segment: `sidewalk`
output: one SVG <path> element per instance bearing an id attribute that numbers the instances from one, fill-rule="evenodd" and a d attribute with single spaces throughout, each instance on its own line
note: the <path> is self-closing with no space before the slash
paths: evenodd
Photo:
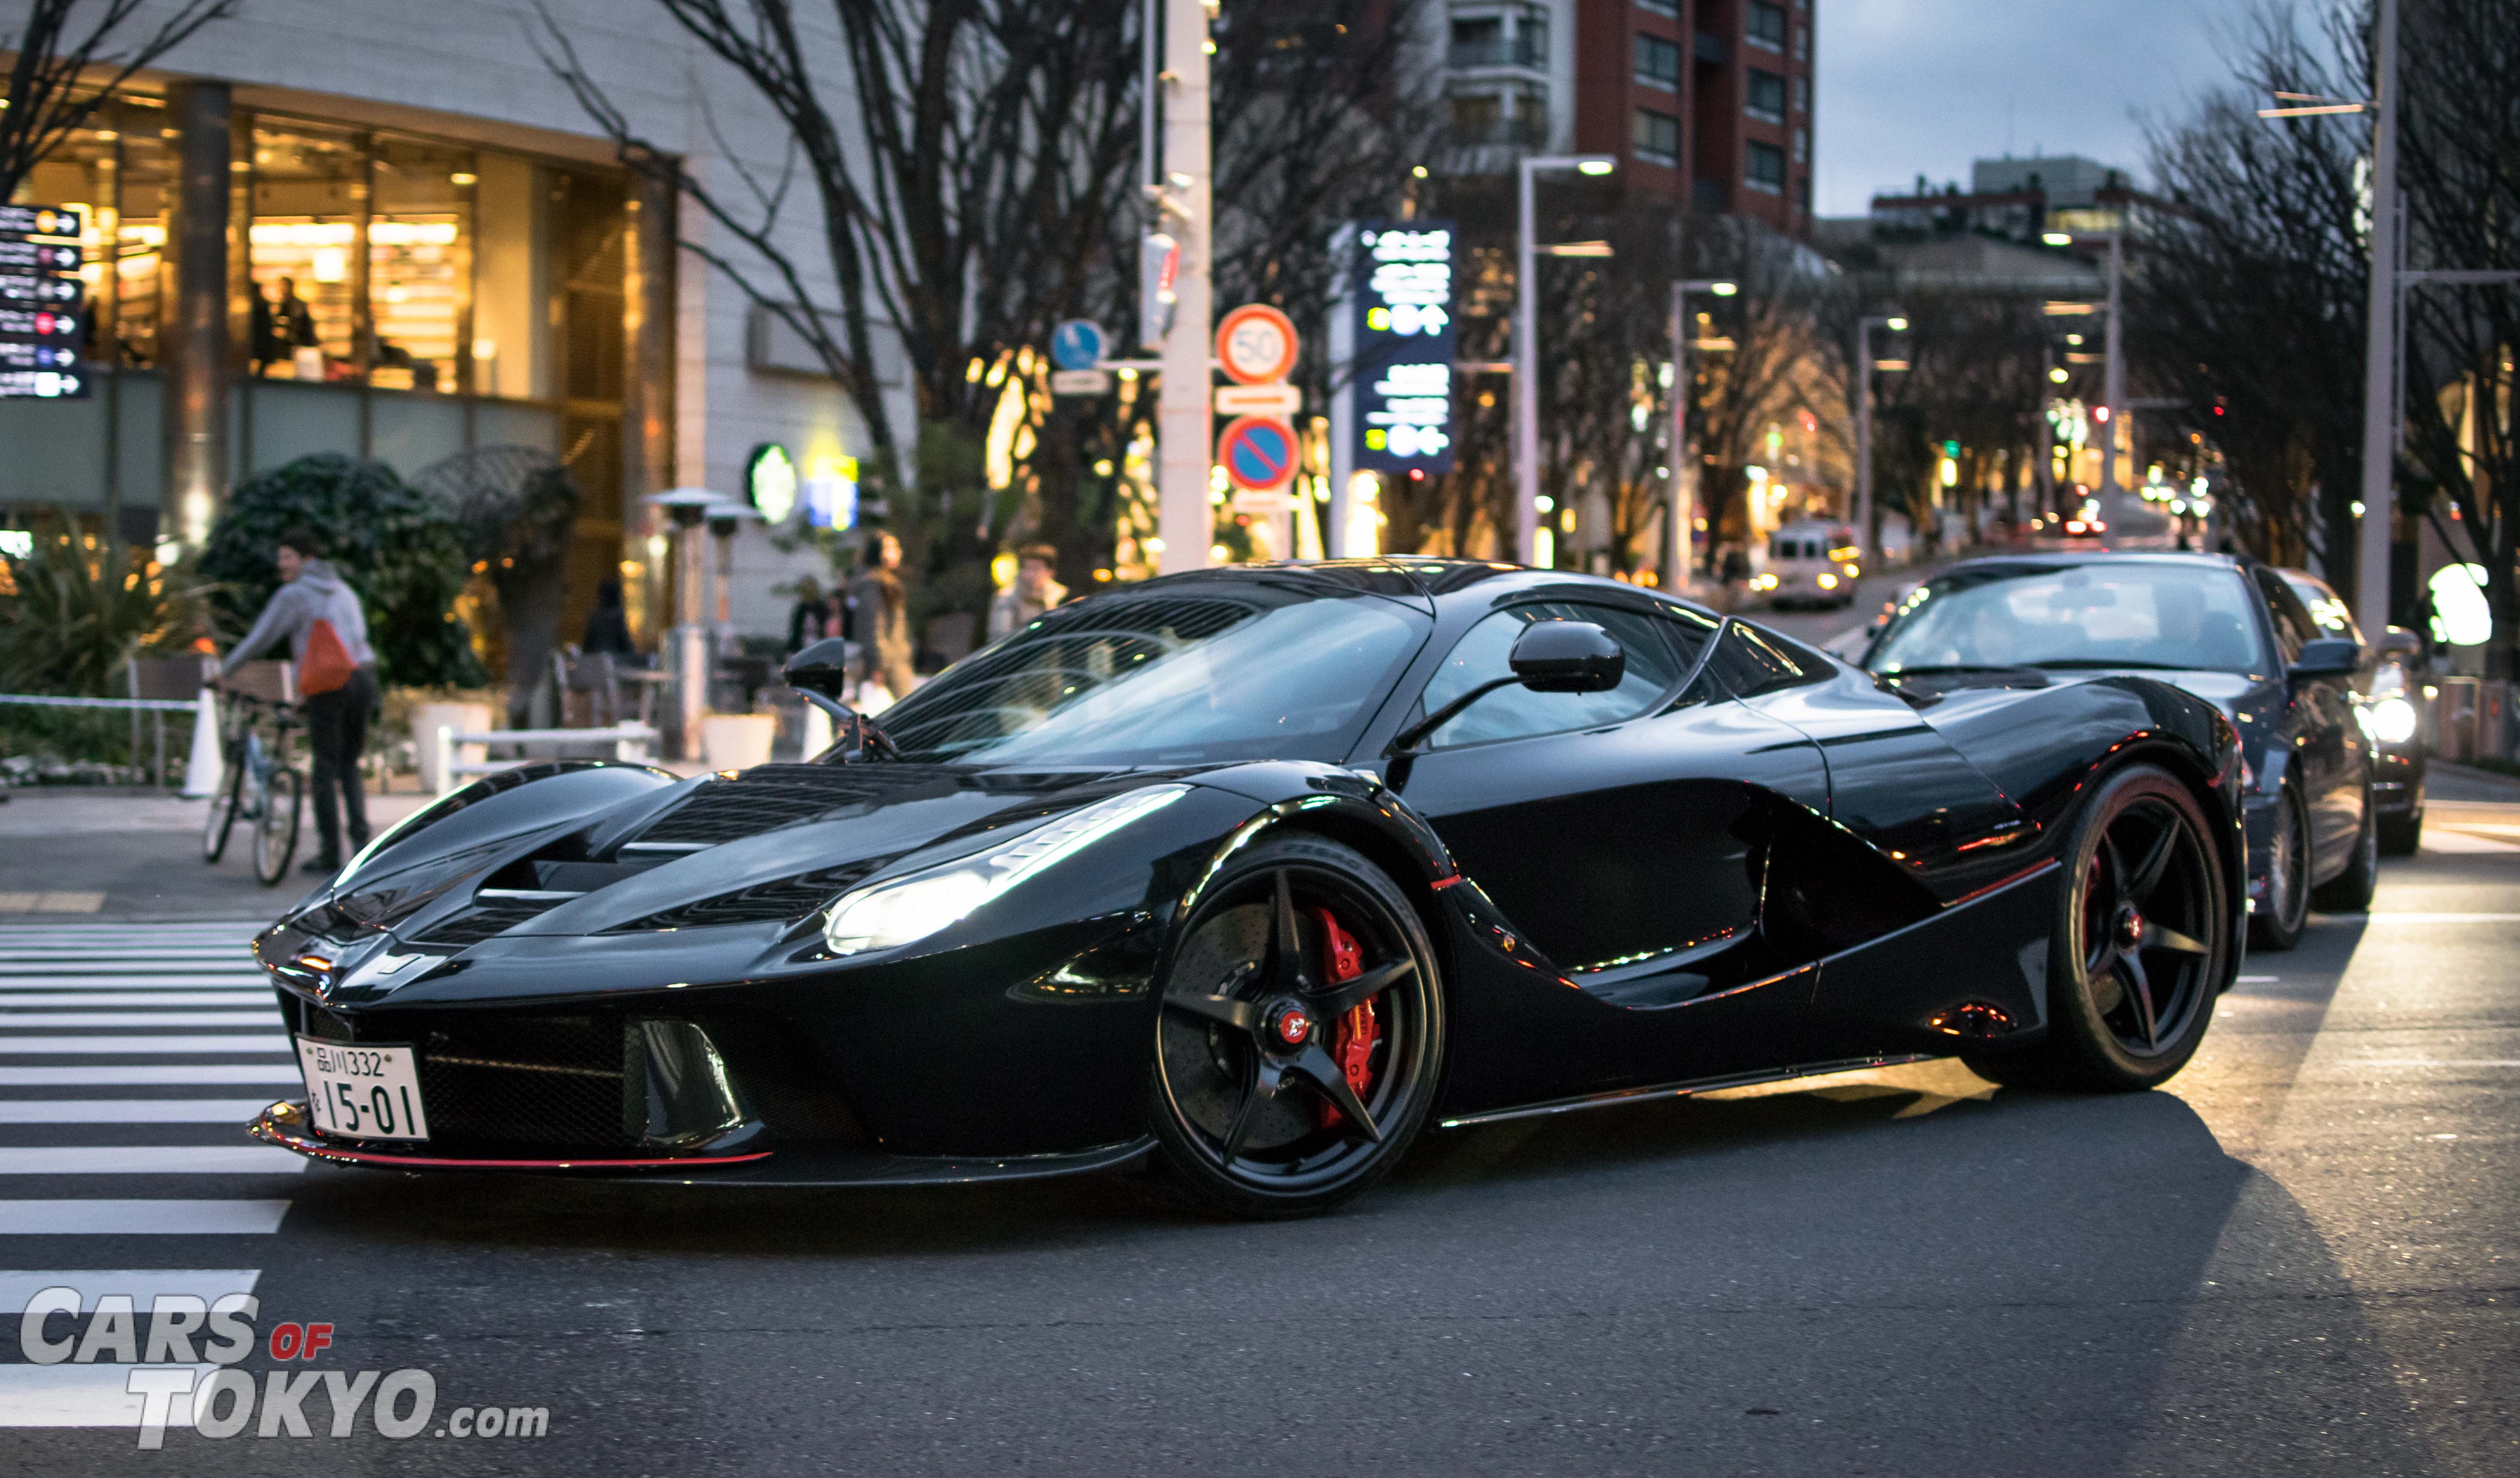
<path id="1" fill-rule="evenodd" d="M 156 790 L 25 787 L 10 791 L 8 803 L 0 806 L 0 917 L 32 916 L 58 920 L 100 914 L 127 919 L 263 918 L 276 917 L 321 879 L 293 868 L 314 854 L 312 814 L 304 819 L 292 872 L 276 886 L 264 887 L 253 877 L 248 829 L 238 825 L 218 865 L 202 861 L 201 840 L 209 802 L 169 797 Z M 370 825 L 381 829 L 428 803 L 432 796 L 406 792 L 369 797 Z"/>

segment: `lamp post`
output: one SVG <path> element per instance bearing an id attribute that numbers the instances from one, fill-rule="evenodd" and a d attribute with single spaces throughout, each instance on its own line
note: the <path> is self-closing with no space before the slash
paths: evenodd
<path id="1" fill-rule="evenodd" d="M 1661 567 L 1661 582 L 1676 595 L 1688 592 L 1693 560 L 1693 489 L 1687 475 L 1691 470 L 1688 453 L 1687 419 L 1689 387 L 1686 351 L 1689 341 L 1686 296 L 1695 291 L 1728 297 L 1738 291 L 1736 283 L 1720 280 L 1686 280 L 1673 283 L 1670 330 L 1673 347 L 1667 495 Z"/>
<path id="2" fill-rule="evenodd" d="M 2369 250 L 2361 521 L 2358 540 L 2357 613 L 2367 630 L 2388 625 L 2390 530 L 2395 449 L 2399 423 L 2394 360 L 2401 288 L 2397 172 L 2397 98 L 2399 90 L 2398 0 L 2378 0 L 2374 41 L 2375 97 L 2362 102 L 2277 91 L 2277 107 L 2259 110 L 2258 116 L 2272 118 L 2368 112 L 2375 113 L 2371 149 Z"/>
<path id="3" fill-rule="evenodd" d="M 2108 247 L 2104 337 L 2103 410 L 2100 489 L 2105 493 L 2117 490 L 2117 439 L 2128 410 L 2122 349 L 2122 322 L 2123 230 L 2077 233 L 2049 232 L 2042 236 L 2048 246 L 2062 246 L 2105 240 Z"/>
<path id="4" fill-rule="evenodd" d="M 1615 168 L 1615 158 L 1605 156 L 1543 156 L 1522 157 L 1517 164 L 1518 224 L 1516 269 L 1516 312 L 1513 348 L 1512 394 L 1514 415 L 1516 472 L 1515 560 L 1527 564 L 1534 562 L 1537 545 L 1539 481 L 1536 326 L 1535 176 L 1541 170 L 1573 170 L 1588 175 L 1605 175 Z"/>
<path id="5" fill-rule="evenodd" d="M 1874 499 L 1871 451 L 1871 380 L 1874 370 L 1868 333 L 1877 326 L 1893 333 L 1905 333 L 1909 326 L 1907 318 L 1893 314 L 1860 316 L 1857 327 L 1856 357 L 1856 508 L 1851 511 L 1850 524 L 1863 531 L 1867 560 L 1881 558 L 1879 520 Z"/>

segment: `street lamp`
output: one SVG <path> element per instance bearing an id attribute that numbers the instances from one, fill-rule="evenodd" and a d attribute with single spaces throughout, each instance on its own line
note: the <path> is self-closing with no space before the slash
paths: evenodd
<path id="1" fill-rule="evenodd" d="M 1540 171 L 1575 171 L 1590 176 L 1608 175 L 1616 166 L 1615 158 L 1604 156 L 1523 157 L 1517 164 L 1518 230 L 1516 271 L 1516 318 L 1514 332 L 1512 384 L 1515 435 L 1516 478 L 1515 560 L 1521 563 L 1535 563 L 1538 527 L 1539 467 L 1538 445 L 1535 200 L 1535 175 Z"/>
<path id="2" fill-rule="evenodd" d="M 1688 468 L 1687 418 L 1689 382 L 1687 370 L 1688 323 L 1685 300 L 1689 292 L 1705 292 L 1724 298 L 1738 292 L 1737 284 L 1728 280 L 1687 280 L 1673 283 L 1670 329 L 1673 348 L 1667 493 L 1660 579 L 1675 594 L 1687 593 L 1693 555 L 1691 534 L 1693 519 L 1691 489 L 1686 478 Z"/>
<path id="3" fill-rule="evenodd" d="M 2381 630 L 2388 624 L 2390 545 L 2394 458 L 2400 413 L 2393 365 L 2400 294 L 2397 162 L 2397 102 L 2399 90 L 2398 0 L 2378 0 L 2374 41 L 2374 97 L 2366 102 L 2277 92 L 2278 107 L 2258 111 L 2263 118 L 2370 112 L 2374 113 L 2369 177 L 2370 219 L 2362 492 L 2362 519 L 2358 538 L 2357 611 L 2366 629 Z"/>
<path id="4" fill-rule="evenodd" d="M 2117 442 L 2120 424 L 2127 410 L 2122 346 L 2122 310 L 2123 229 L 2079 233 L 2048 232 L 2042 237 L 2047 246 L 2061 246 L 2105 240 L 2108 246 L 2104 338 L 2105 363 L 2101 406 L 2102 436 L 2100 488 L 2111 493 L 2117 491 Z"/>
<path id="5" fill-rule="evenodd" d="M 1880 559 L 1879 518 L 1874 505 L 1870 446 L 1871 407 L 1871 378 L 1874 370 L 1869 343 L 1869 331 L 1877 326 L 1893 333 L 1905 333 L 1910 325 L 1904 316 L 1893 314 L 1859 317 L 1857 328 L 1856 360 L 1857 375 L 1856 436 L 1856 508 L 1851 511 L 1850 524 L 1863 531 L 1868 559 Z"/>

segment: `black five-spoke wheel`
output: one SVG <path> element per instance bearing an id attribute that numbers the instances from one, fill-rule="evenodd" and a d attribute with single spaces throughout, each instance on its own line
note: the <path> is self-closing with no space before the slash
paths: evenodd
<path id="1" fill-rule="evenodd" d="M 1168 1169 L 1201 1198 L 1241 1215 L 1283 1216 L 1316 1212 L 1362 1189 L 1388 1170 L 1426 1117 L 1441 1063 L 1442 1014 L 1433 956 L 1415 912 L 1386 876 L 1352 850 L 1317 837 L 1290 834 L 1254 848 L 1207 887 L 1165 972 L 1149 1114 Z"/>
<path id="2" fill-rule="evenodd" d="M 1969 1057 L 1972 1068 L 2002 1083 L 2052 1088 L 2129 1090 L 2150 1088 L 2174 1075 L 2197 1050 L 2229 964 L 2231 880 L 2196 796 L 2175 776 L 2138 764 L 2112 776 L 2089 803 L 2071 850 L 2050 955 L 2048 1032 L 2033 1048 Z"/>

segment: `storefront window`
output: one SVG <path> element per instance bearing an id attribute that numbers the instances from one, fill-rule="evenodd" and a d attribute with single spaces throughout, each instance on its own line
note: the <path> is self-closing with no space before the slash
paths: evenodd
<path id="1" fill-rule="evenodd" d="M 255 376 L 267 379 L 316 381 L 358 379 L 356 249 L 368 190 L 363 159 L 355 134 L 292 122 L 258 122 L 252 131 L 253 217 L 249 232 L 249 273 L 253 291 L 248 351 Z"/>
<path id="2" fill-rule="evenodd" d="M 463 390 L 471 298 L 471 223 L 478 171 L 472 151 L 380 135 L 374 152 L 375 212 L 370 229 L 370 290 L 376 337 L 369 382 L 380 387 L 451 392 Z"/>

